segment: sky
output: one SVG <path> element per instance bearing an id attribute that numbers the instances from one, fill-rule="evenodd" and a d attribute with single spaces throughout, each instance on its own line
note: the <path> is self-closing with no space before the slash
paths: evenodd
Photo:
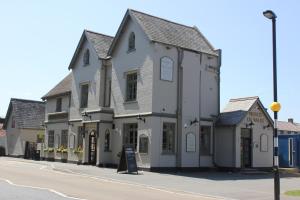
<path id="1" fill-rule="evenodd" d="M 196 25 L 214 47 L 222 50 L 221 83 L 221 111 L 230 99 L 249 96 L 259 96 L 264 106 L 268 107 L 273 102 L 272 49 L 272 23 L 262 15 L 263 10 L 272 9 L 277 14 L 277 52 L 278 84 L 278 100 L 281 104 L 282 108 L 279 114 L 279 120 L 286 120 L 293 117 L 296 122 L 300 122 L 300 110 L 297 106 L 300 94 L 297 83 L 300 73 L 298 58 L 299 54 L 300 34 L 300 0 L 277 1 L 273 0 L 253 0 L 249 1 L 237 0 L 151 0 L 111 0 L 107 1 L 97 0 L 93 1 L 87 0 L 60 0 L 45 1 L 31 0 L 23 1 L 13 0 L 9 1 L 0 1 L 0 117 L 5 117 L 10 98 L 18 98 L 38 100 L 52 88 L 69 73 L 68 66 L 84 29 L 90 30 L 114 36 L 128 8 L 138 10 L 146 13 L 190 26 Z"/>

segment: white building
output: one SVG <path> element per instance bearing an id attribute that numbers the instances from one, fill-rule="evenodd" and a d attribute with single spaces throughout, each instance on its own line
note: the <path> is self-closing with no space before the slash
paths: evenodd
<path id="1" fill-rule="evenodd" d="M 214 152 L 213 143 L 215 123 L 219 114 L 219 108 L 221 51 L 214 48 L 197 28 L 183 25 L 133 10 L 127 10 L 115 38 L 90 31 L 84 31 L 80 40 L 69 67 L 72 71 L 70 75 L 71 84 L 69 88 L 59 94 L 51 95 L 44 98 L 47 102 L 46 110 L 46 149 L 51 150 L 49 155 L 44 156 L 60 160 L 62 155 L 69 162 L 78 162 L 101 166 L 116 166 L 119 161 L 119 155 L 123 144 L 130 144 L 135 147 L 138 166 L 152 170 L 170 168 L 189 168 L 210 167 L 214 166 L 213 156 Z M 49 120 L 50 115 L 55 116 L 60 115 L 67 116 L 68 120 L 54 121 Z M 69 101 L 58 113 L 55 109 L 60 102 Z M 68 138 L 66 147 L 65 131 L 68 127 Z M 66 148 L 66 153 L 61 152 Z"/>
<path id="2" fill-rule="evenodd" d="M 231 99 L 227 105 L 221 113 L 217 123 L 215 138 L 215 163 L 217 167 L 230 168 L 271 168 L 273 165 L 273 121 L 265 109 L 258 97 L 244 97 L 246 98 Z"/>
<path id="3" fill-rule="evenodd" d="M 11 98 L 9 106 L 6 114 L 5 121 L 3 127 L 6 131 L 7 147 L 7 152 L 6 152 L 8 156 L 21 157 L 30 158 L 34 155 L 33 151 L 37 148 L 37 143 L 42 142 L 44 130 L 42 126 L 44 118 L 45 108 L 45 103 L 43 102 L 30 100 Z"/>

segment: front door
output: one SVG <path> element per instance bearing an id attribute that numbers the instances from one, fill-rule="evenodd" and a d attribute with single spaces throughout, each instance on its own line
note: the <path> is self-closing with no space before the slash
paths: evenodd
<path id="1" fill-rule="evenodd" d="M 244 127 L 241 131 L 241 167 L 243 168 L 247 168 L 251 167 L 252 155 L 251 134 L 251 129 L 244 129 Z"/>
<path id="2" fill-rule="evenodd" d="M 96 165 L 96 161 L 97 147 L 96 149 L 97 145 L 96 131 L 91 131 L 89 135 L 89 155 L 88 160 L 89 164 L 94 165 Z"/>

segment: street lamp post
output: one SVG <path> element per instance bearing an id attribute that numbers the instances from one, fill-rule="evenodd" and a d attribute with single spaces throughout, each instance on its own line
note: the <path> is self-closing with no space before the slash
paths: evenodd
<path id="1" fill-rule="evenodd" d="M 277 127 L 278 113 L 281 107 L 277 100 L 277 64 L 276 59 L 277 61 L 276 54 L 276 15 L 273 11 L 269 10 L 263 12 L 263 15 L 267 18 L 272 20 L 272 26 L 273 54 L 273 88 L 274 100 L 270 107 L 271 109 L 274 113 L 274 152 L 273 150 L 274 156 L 273 160 L 274 178 L 274 199 L 276 200 L 280 200 L 280 181 L 279 172 L 278 145 L 278 134 Z"/>

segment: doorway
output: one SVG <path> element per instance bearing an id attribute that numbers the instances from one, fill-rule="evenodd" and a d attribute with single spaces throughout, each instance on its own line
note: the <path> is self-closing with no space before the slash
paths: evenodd
<path id="1" fill-rule="evenodd" d="M 252 138 L 251 129 L 246 128 L 242 128 L 241 131 L 241 147 L 240 145 L 241 151 L 241 167 L 244 168 L 251 168 L 252 166 Z"/>
<path id="2" fill-rule="evenodd" d="M 88 163 L 92 165 L 96 165 L 97 148 L 97 143 L 96 130 L 95 132 L 94 130 L 90 132 L 89 137 L 89 148 L 88 159 Z"/>

